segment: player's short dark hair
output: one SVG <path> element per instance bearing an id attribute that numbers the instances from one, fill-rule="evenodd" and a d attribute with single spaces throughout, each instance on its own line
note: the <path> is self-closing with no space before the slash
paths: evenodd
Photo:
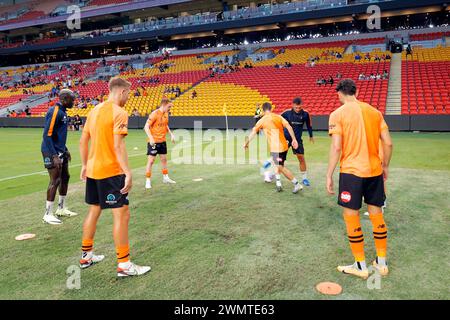
<path id="1" fill-rule="evenodd" d="M 272 106 L 269 102 L 265 102 L 264 104 L 263 102 L 262 109 L 264 111 L 270 111 L 272 110 Z"/>
<path id="2" fill-rule="evenodd" d="M 71 103 L 75 100 L 75 94 L 69 89 L 62 89 L 59 94 L 59 99 L 62 104 L 66 106 L 67 105 Z"/>
<path id="3" fill-rule="evenodd" d="M 293 99 L 293 104 L 297 105 L 301 105 L 302 103 L 302 101 L 300 97 L 297 97 Z"/>
<path id="4" fill-rule="evenodd" d="M 344 79 L 340 81 L 336 87 L 336 91 L 344 94 L 350 96 L 352 96 L 356 94 L 357 88 L 355 82 L 351 79 Z"/>
<path id="5" fill-rule="evenodd" d="M 109 91 L 111 91 L 117 88 L 127 89 L 131 88 L 132 84 L 128 81 L 119 77 L 114 77 L 110 79 L 109 84 Z"/>

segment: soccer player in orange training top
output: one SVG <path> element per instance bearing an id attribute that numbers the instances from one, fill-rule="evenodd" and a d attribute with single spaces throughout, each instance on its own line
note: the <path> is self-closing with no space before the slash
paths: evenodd
<path id="1" fill-rule="evenodd" d="M 286 178 L 292 182 L 294 186 L 293 193 L 297 193 L 298 191 L 303 189 L 303 187 L 289 170 L 284 165 L 289 147 L 284 134 L 284 128 L 286 128 L 293 139 L 292 140 L 292 145 L 294 148 L 298 148 L 298 143 L 292 128 L 289 124 L 287 120 L 280 116 L 271 112 L 272 108 L 271 104 L 266 102 L 262 106 L 262 108 L 264 115 L 256 124 L 244 145 L 244 148 L 248 148 L 249 143 L 257 134 L 262 128 L 268 140 L 271 156 L 276 167 L 275 169 L 276 185 L 277 191 L 282 191 L 281 177 L 280 174 L 281 172 Z"/>
<path id="2" fill-rule="evenodd" d="M 145 189 L 151 189 L 151 183 L 152 167 L 156 157 L 159 153 L 161 161 L 163 178 L 163 183 L 173 184 L 177 183 L 171 179 L 168 174 L 167 163 L 167 153 L 166 134 L 170 133 L 172 143 L 176 140 L 170 129 L 168 124 L 169 120 L 169 112 L 172 105 L 168 98 L 163 98 L 160 107 L 151 113 L 144 127 L 144 131 L 146 132 L 148 139 L 147 150 L 148 160 L 146 168 L 146 180 Z"/>
<path id="3" fill-rule="evenodd" d="M 90 205 L 88 214 L 85 219 L 83 226 L 81 268 L 86 268 L 104 259 L 103 255 L 93 255 L 93 245 L 97 222 L 103 209 L 111 208 L 113 216 L 113 234 L 118 261 L 117 276 L 122 277 L 141 275 L 146 273 L 152 269 L 148 266 L 138 266 L 130 261 L 129 248 L 128 227 L 130 216 L 128 194 L 132 186 L 132 177 L 128 162 L 128 157 L 124 140 L 128 132 L 128 114 L 123 108 L 127 101 L 132 83 L 114 76 L 109 83 L 109 96 L 106 101 L 96 106 L 89 114 L 80 141 L 80 150 L 82 163 L 81 178 L 86 181 L 86 202 Z M 88 151 L 89 140 L 91 145 Z"/>
<path id="4" fill-rule="evenodd" d="M 372 226 L 377 255 L 373 265 L 381 275 L 388 275 L 388 269 L 386 261 L 387 239 L 387 227 L 383 217 L 382 207 L 385 200 L 384 182 L 388 177 L 388 170 L 392 152 L 392 143 L 388 128 L 381 113 L 376 109 L 369 105 L 356 99 L 357 89 L 353 80 L 345 79 L 340 82 L 336 88 L 342 106 L 330 114 L 329 122 L 329 133 L 332 139 L 329 155 L 329 161 L 326 186 L 329 194 L 334 194 L 333 185 L 333 174 L 336 166 L 340 159 L 340 170 L 338 204 L 343 207 L 343 215 L 346 226 L 351 249 L 355 259 L 355 263 L 347 266 L 338 266 L 338 270 L 346 274 L 351 274 L 363 278 L 368 278 L 368 270 L 365 263 L 364 244 L 364 239 L 360 223 L 359 211 L 362 206 L 362 197 L 367 205 Z M 379 154 L 380 138 L 382 146 L 384 159 L 382 163 Z"/>

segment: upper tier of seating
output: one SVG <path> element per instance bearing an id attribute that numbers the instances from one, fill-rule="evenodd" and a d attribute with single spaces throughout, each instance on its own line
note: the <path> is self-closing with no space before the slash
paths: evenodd
<path id="1" fill-rule="evenodd" d="M 390 60 L 374 61 L 373 56 L 381 56 L 387 52 L 375 50 L 370 53 L 372 60 L 367 60 L 355 61 L 354 54 L 343 54 L 349 42 L 335 43 L 308 44 L 308 45 L 265 48 L 258 51 L 273 50 L 277 55 L 271 59 L 252 62 L 253 68 L 243 68 L 243 61 L 238 71 L 230 71 L 221 64 L 213 64 L 210 58 L 227 56 L 232 57 L 237 51 L 175 56 L 145 60 L 154 64 L 146 69 L 122 71 L 120 75 L 132 82 L 132 90 L 129 101 L 125 107 L 129 114 L 137 112 L 143 116 L 154 110 L 163 96 L 168 96 L 174 100 L 173 115 L 179 116 L 224 115 L 253 115 L 256 105 L 267 101 L 275 105 L 275 112 L 281 112 L 290 107 L 293 98 L 297 96 L 301 97 L 307 110 L 313 115 L 327 115 L 340 105 L 334 88 L 338 80 L 336 76 L 355 79 L 359 90 L 358 98 L 369 103 L 385 113 L 389 79 L 358 80 L 360 74 L 370 75 L 375 74 L 390 73 Z M 437 114 L 450 113 L 449 94 L 450 81 L 449 77 L 450 49 L 445 47 L 438 47 L 433 49 L 414 47 L 412 56 L 403 52 L 402 73 L 402 113 L 420 114 L 427 113 Z M 107 93 L 107 82 L 98 80 L 72 87 L 87 103 L 85 109 L 73 108 L 68 114 L 85 116 L 94 106 L 93 100 L 102 101 Z M 78 78 L 88 78 L 102 65 L 100 61 L 81 64 L 74 64 L 69 68 L 63 67 L 59 72 L 43 77 L 54 82 Z M 0 106 L 10 101 L 17 102 L 23 92 L 20 88 L 14 91 L 8 90 L 0 91 Z M 33 86 L 33 91 L 37 93 L 50 91 L 52 84 L 48 83 L 38 86 Z M 42 116 L 48 108 L 48 102 L 32 110 L 33 115 Z M 317 85 L 317 79 L 334 77 L 334 85 Z M 7 78 L 27 71 L 23 70 L 8 70 L 2 74 Z M 307 66 L 305 62 L 316 55 L 321 59 L 312 67 Z M 181 96 L 166 91 L 167 87 L 180 87 Z M 114 61 L 106 64 L 124 66 L 125 61 Z M 285 62 L 291 62 L 291 67 L 275 68 L 276 64 L 284 65 Z M 338 58 L 330 52 L 339 52 L 343 58 Z M 44 65 L 36 69 L 45 71 L 49 66 Z M 221 70 L 212 72 L 211 65 Z M 78 71 L 76 76 L 74 70 Z"/>

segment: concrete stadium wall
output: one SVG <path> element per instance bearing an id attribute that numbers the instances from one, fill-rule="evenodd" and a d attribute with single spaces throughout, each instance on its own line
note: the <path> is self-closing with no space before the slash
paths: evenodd
<path id="1" fill-rule="evenodd" d="M 450 115 L 415 115 L 411 116 L 403 115 L 390 116 L 386 115 L 385 119 L 391 131 L 431 131 L 450 132 Z M 225 117 L 191 117 L 170 117 L 170 126 L 174 129 L 193 129 L 196 121 L 201 122 L 200 128 L 205 129 L 226 129 Z M 0 127 L 41 128 L 44 126 L 44 118 L 36 118 L 0 118 Z M 246 117 L 228 117 L 228 124 L 230 129 L 246 129 L 250 128 L 254 125 L 255 121 L 252 117 Z M 312 123 L 314 130 L 328 130 L 328 116 L 312 116 Z M 147 118 L 143 117 L 129 117 L 129 129 L 143 129 Z"/>

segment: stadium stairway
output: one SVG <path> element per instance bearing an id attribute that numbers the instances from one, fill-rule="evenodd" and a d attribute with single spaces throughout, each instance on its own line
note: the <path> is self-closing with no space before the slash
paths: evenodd
<path id="1" fill-rule="evenodd" d="M 6 116 L 7 110 L 14 111 L 19 111 L 17 110 L 23 111 L 26 107 L 27 106 L 31 109 L 32 109 L 40 104 L 41 104 L 48 101 L 48 97 L 44 94 L 36 94 L 31 96 L 30 96 L 23 99 L 19 102 L 10 105 L 1 109 L 0 110 L 0 117 Z"/>
<path id="2" fill-rule="evenodd" d="M 401 115 L 401 99 L 402 77 L 402 53 L 396 53 L 392 55 L 390 67 L 390 73 L 389 78 L 387 98 L 386 105 L 386 115 Z"/>

